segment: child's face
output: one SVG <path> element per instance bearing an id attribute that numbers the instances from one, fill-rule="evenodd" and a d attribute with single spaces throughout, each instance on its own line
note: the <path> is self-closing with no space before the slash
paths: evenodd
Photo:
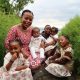
<path id="1" fill-rule="evenodd" d="M 16 53 L 20 53 L 21 49 L 21 48 L 18 42 L 11 42 L 10 45 L 9 50 L 11 53 L 12 54 Z"/>
<path id="2" fill-rule="evenodd" d="M 55 35 L 56 33 L 55 34 L 54 30 L 51 30 L 51 35 Z"/>
<path id="3" fill-rule="evenodd" d="M 33 34 L 32 32 L 33 36 L 34 37 L 39 37 L 40 33 L 40 30 L 38 29 L 34 29 Z"/>
<path id="4" fill-rule="evenodd" d="M 62 36 L 60 36 L 59 41 L 61 46 L 64 47 L 68 44 L 68 39 L 67 41 L 66 37 Z"/>

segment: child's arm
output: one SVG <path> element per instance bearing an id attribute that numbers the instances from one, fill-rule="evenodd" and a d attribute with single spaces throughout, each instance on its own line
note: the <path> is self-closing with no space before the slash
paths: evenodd
<path id="1" fill-rule="evenodd" d="M 57 59 L 61 56 L 60 53 L 55 53 L 54 55 L 49 58 L 49 63 L 54 63 L 55 61 L 55 59 Z"/>
<path id="2" fill-rule="evenodd" d="M 14 70 L 18 71 L 28 68 L 29 68 L 29 63 L 30 65 L 28 58 L 27 60 L 24 56 L 23 58 L 24 58 L 23 64 L 20 66 L 16 67 L 16 69 Z"/>
<path id="3" fill-rule="evenodd" d="M 45 58 L 44 53 L 45 44 L 44 40 L 42 40 L 40 46 L 40 58 Z"/>
<path id="4" fill-rule="evenodd" d="M 6 70 L 9 71 L 13 63 L 17 58 L 17 53 L 14 53 L 12 56 L 12 57 L 9 62 L 6 66 Z"/>
<path id="5" fill-rule="evenodd" d="M 55 42 L 54 38 L 51 42 L 47 43 L 45 43 L 45 47 L 49 46 L 50 45 L 54 45 L 55 43 Z"/>
<path id="6" fill-rule="evenodd" d="M 27 68 L 27 66 L 25 65 L 21 65 L 23 66 L 19 66 L 14 70 L 19 71 Z"/>
<path id="7" fill-rule="evenodd" d="M 41 46 L 39 47 L 44 49 L 45 47 L 45 42 L 46 41 L 42 40 L 40 45 Z"/>
<path id="8" fill-rule="evenodd" d="M 72 57 L 70 52 L 66 52 L 64 56 L 59 58 L 55 60 L 55 63 L 64 64 L 65 64 L 70 61 L 71 61 Z"/>

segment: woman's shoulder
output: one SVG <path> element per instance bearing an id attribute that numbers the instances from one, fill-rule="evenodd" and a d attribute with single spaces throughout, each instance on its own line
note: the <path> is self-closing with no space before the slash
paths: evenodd
<path id="1" fill-rule="evenodd" d="M 16 31 L 20 25 L 21 24 L 19 24 L 12 26 L 10 29 L 10 31 Z"/>

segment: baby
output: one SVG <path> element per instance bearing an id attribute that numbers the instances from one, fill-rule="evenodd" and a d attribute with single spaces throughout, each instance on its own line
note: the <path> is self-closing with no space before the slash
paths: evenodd
<path id="1" fill-rule="evenodd" d="M 44 43 L 45 45 L 45 40 L 40 34 L 40 29 L 38 27 L 34 27 L 32 31 L 32 36 L 31 41 L 29 45 L 30 50 L 31 52 L 31 56 L 32 54 L 33 59 L 36 59 L 38 55 L 36 54 L 39 53 L 40 55 L 40 60 L 43 60 L 45 58 L 44 53 L 44 45 L 45 47 Z"/>

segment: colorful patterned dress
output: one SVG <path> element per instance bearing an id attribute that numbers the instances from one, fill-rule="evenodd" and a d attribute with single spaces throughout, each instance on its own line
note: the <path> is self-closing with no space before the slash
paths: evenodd
<path id="1" fill-rule="evenodd" d="M 60 77 L 64 77 L 71 76 L 71 72 L 73 65 L 73 60 L 71 59 L 70 61 L 65 64 L 61 65 L 63 64 L 53 63 L 47 64 L 49 65 L 45 68 L 47 71 L 55 76 Z M 66 56 L 64 57 L 68 58 L 70 57 L 64 55 L 66 54 L 64 53 L 69 52 L 71 56 L 73 55 L 73 51 L 71 47 L 69 47 L 65 49 L 61 48 L 60 51 L 61 57 Z"/>
<path id="2" fill-rule="evenodd" d="M 8 52 L 4 58 L 4 64 L 0 69 L 0 80 L 33 80 L 33 79 L 30 68 L 29 67 L 29 63 L 28 59 L 26 59 L 24 58 L 22 53 L 20 53 L 18 58 L 14 61 L 9 71 L 6 70 L 6 66 L 10 60 L 12 56 L 10 52 Z M 22 65 L 26 65 L 28 68 L 18 71 L 15 71 L 16 67 L 21 66 Z"/>

